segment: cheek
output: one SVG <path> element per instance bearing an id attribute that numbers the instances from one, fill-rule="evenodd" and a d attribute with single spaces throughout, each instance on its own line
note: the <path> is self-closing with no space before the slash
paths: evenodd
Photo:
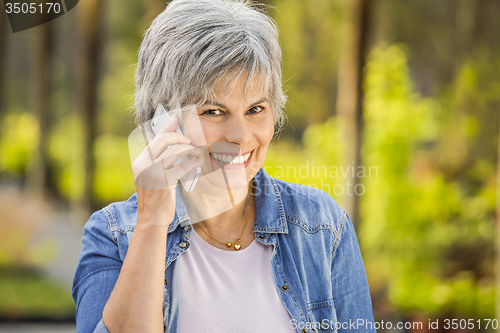
<path id="1" fill-rule="evenodd" d="M 192 145 L 199 147 L 207 145 L 207 141 L 210 139 L 204 135 L 205 131 L 204 132 L 204 128 L 197 117 L 192 117 L 185 120 L 183 130 L 184 135 L 188 136 L 192 141 Z"/>
<path id="2" fill-rule="evenodd" d="M 261 146 L 268 146 L 274 134 L 274 122 L 272 118 L 266 120 L 266 122 L 261 124 L 261 125 L 256 128 L 255 134 Z"/>
<path id="3" fill-rule="evenodd" d="M 208 122 L 202 122 L 200 128 L 207 142 L 214 142 L 223 140 L 220 137 L 223 132 L 220 127 L 216 124 Z"/>

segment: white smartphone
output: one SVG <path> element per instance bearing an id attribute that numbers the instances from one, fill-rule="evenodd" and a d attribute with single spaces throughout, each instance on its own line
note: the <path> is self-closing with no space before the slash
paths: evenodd
<path id="1" fill-rule="evenodd" d="M 151 122 L 151 126 L 155 137 L 163 126 L 170 120 L 170 116 L 165 109 L 162 104 L 159 104 L 156 109 L 155 113 Z M 200 176 L 201 172 L 201 168 L 197 167 L 189 172 L 183 177 L 180 180 L 185 190 L 189 192 L 193 190 Z M 196 159 L 196 157 L 186 155 L 181 157 L 172 165 L 174 166 L 190 159 Z M 178 125 L 176 131 L 181 134 L 183 133 Z"/>

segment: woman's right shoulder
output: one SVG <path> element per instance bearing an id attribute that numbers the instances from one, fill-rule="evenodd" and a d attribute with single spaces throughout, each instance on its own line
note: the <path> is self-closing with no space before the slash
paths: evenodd
<path id="1" fill-rule="evenodd" d="M 85 231 L 99 231 L 110 235 L 114 243 L 118 244 L 119 235 L 126 235 L 134 231 L 137 219 L 137 193 L 133 193 L 127 200 L 114 202 L 93 213 L 85 225 Z"/>

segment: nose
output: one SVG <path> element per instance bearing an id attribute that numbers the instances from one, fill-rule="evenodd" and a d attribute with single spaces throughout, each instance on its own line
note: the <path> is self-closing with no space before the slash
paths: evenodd
<path id="1" fill-rule="evenodd" d="M 225 140 L 228 142 L 237 144 L 243 146 L 250 142 L 253 136 L 253 131 L 249 123 L 245 119 L 245 115 L 236 117 L 236 116 L 231 117 L 231 120 L 225 123 L 226 128 L 225 129 Z"/>

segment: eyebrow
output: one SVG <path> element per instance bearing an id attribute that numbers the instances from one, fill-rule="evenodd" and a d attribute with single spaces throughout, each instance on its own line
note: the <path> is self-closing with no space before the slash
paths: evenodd
<path id="1" fill-rule="evenodd" d="M 226 109 L 228 109 L 228 107 L 223 104 L 217 102 L 211 101 L 206 101 L 203 105 L 203 106 L 208 105 L 213 105 Z M 251 104 L 248 108 L 251 108 L 258 105 L 264 102 L 269 102 L 267 98 L 263 98 Z"/>

